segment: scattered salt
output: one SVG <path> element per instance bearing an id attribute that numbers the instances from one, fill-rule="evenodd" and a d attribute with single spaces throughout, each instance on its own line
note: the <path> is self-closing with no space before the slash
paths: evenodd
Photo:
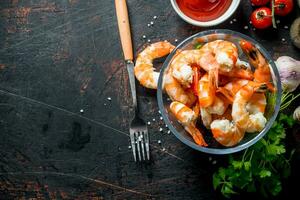
<path id="1" fill-rule="evenodd" d="M 179 42 L 178 41 L 178 39 L 175 39 L 175 43 Z"/>
<path id="2" fill-rule="evenodd" d="M 286 29 L 290 28 L 288 26 L 284 26 L 285 30 Z"/>
<path id="3" fill-rule="evenodd" d="M 212 164 L 214 165 L 218 162 L 215 160 L 211 162 L 213 163 Z"/>
<path id="4" fill-rule="evenodd" d="M 160 117 L 160 120 L 163 120 L 163 117 Z"/>
<path id="5" fill-rule="evenodd" d="M 156 121 L 154 117 L 152 120 L 154 123 Z"/>
<path id="6" fill-rule="evenodd" d="M 146 35 L 141 36 L 144 38 L 142 39 L 146 39 Z"/>
<path id="7" fill-rule="evenodd" d="M 157 144 L 161 144 L 161 140 L 156 141 L 159 143 Z"/>
<path id="8" fill-rule="evenodd" d="M 162 132 L 163 130 L 163 128 L 159 128 L 159 131 Z"/>
<path id="9" fill-rule="evenodd" d="M 162 147 L 162 151 L 165 151 L 167 149 L 163 148 Z"/>
<path id="10" fill-rule="evenodd" d="M 133 148 L 130 146 L 132 145 L 128 146 L 128 150 L 129 149 Z"/>
<path id="11" fill-rule="evenodd" d="M 83 113 L 85 111 L 82 109 L 80 109 L 80 113 Z"/>
<path id="12" fill-rule="evenodd" d="M 172 132 L 169 130 L 168 129 L 167 134 L 170 134 Z"/>
<path id="13" fill-rule="evenodd" d="M 152 25 L 148 24 L 146 25 L 149 27 Z"/>
<path id="14" fill-rule="evenodd" d="M 276 20 L 276 23 L 279 24 L 280 22 L 280 20 Z"/>
<path id="15" fill-rule="evenodd" d="M 248 27 L 249 26 L 244 26 L 244 30 L 245 28 L 247 31 Z"/>
<path id="16" fill-rule="evenodd" d="M 231 22 L 230 20 L 230 24 L 233 24 L 232 20 Z"/>
<path id="17" fill-rule="evenodd" d="M 238 20 L 235 18 L 232 20 L 235 22 Z"/>
<path id="18" fill-rule="evenodd" d="M 287 40 L 284 38 L 281 39 L 283 43 L 284 42 Z"/>
<path id="19" fill-rule="evenodd" d="M 107 100 L 110 101 L 112 100 L 111 97 L 108 97 Z"/>
<path id="20" fill-rule="evenodd" d="M 152 41 L 149 39 L 146 41 L 149 43 Z"/>
<path id="21" fill-rule="evenodd" d="M 155 23 L 152 21 L 149 23 L 152 25 Z"/>
<path id="22" fill-rule="evenodd" d="M 157 16 L 153 16 L 153 19 L 157 19 Z"/>
<path id="23" fill-rule="evenodd" d="M 152 123 L 149 121 L 146 123 L 149 125 Z"/>

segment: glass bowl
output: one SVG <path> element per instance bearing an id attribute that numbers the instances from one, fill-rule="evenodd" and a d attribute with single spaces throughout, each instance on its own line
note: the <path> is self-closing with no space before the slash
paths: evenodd
<path id="1" fill-rule="evenodd" d="M 203 152 L 213 154 L 228 154 L 240 151 L 249 147 L 254 144 L 266 134 L 274 122 L 279 111 L 280 106 L 281 92 L 282 90 L 278 71 L 272 58 L 264 48 L 258 42 L 247 36 L 237 32 L 229 30 L 218 29 L 214 30 L 209 30 L 198 33 L 186 39 L 177 46 L 169 55 L 166 59 L 162 67 L 158 83 L 157 96 L 159 108 L 165 123 L 174 135 L 185 144 L 194 149 Z M 237 145 L 230 147 L 221 146 L 213 137 L 210 130 L 204 131 L 204 138 L 208 145 L 207 147 L 203 147 L 196 144 L 190 136 L 169 110 L 169 106 L 171 102 L 168 95 L 164 92 L 163 87 L 164 75 L 169 67 L 176 50 L 180 49 L 182 50 L 189 49 L 193 49 L 195 44 L 199 41 L 204 42 L 210 42 L 218 39 L 226 40 L 235 43 L 239 50 L 239 58 L 242 60 L 247 61 L 246 57 L 243 53 L 238 43 L 241 39 L 245 39 L 255 45 L 260 51 L 269 63 L 271 71 L 273 83 L 276 89 L 276 93 L 267 93 L 267 104 L 266 111 L 264 115 L 266 117 L 267 121 L 266 125 L 262 131 L 258 133 L 246 133 L 244 137 Z"/>

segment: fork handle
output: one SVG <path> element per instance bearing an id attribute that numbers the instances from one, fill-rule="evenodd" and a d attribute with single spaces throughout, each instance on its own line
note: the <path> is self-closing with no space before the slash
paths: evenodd
<path id="1" fill-rule="evenodd" d="M 117 18 L 119 30 L 119 35 L 120 35 L 123 52 L 125 60 L 133 60 L 133 52 L 130 28 L 128 13 L 127 7 L 126 0 L 115 0 L 115 3 Z"/>

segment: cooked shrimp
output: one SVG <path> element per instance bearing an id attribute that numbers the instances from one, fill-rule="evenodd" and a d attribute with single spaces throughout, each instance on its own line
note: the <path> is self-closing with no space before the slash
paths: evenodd
<path id="1" fill-rule="evenodd" d="M 246 107 L 246 108 L 250 114 L 255 114 L 261 112 L 259 113 L 264 113 L 266 108 L 267 103 L 265 94 L 263 93 L 254 93 L 248 103 Z"/>
<path id="2" fill-rule="evenodd" d="M 249 60 L 251 65 L 255 68 L 254 75 L 254 81 L 259 83 L 263 83 L 267 84 L 268 88 L 272 91 L 274 90 L 274 87 L 271 82 L 272 82 L 270 67 L 269 63 L 267 61 L 258 49 L 251 43 L 245 40 L 241 40 L 239 43 L 244 53 L 245 53 Z"/>
<path id="3" fill-rule="evenodd" d="M 205 108 L 211 106 L 213 103 L 215 98 L 215 94 L 216 88 L 214 84 L 210 81 L 209 80 L 209 76 L 210 75 L 206 74 L 199 80 L 197 89 L 197 94 L 199 102 L 199 104 L 201 108 Z"/>
<path id="4" fill-rule="evenodd" d="M 227 72 L 225 72 L 219 71 L 219 74 L 225 76 L 233 78 L 238 78 L 242 79 L 253 80 L 254 77 L 253 72 L 252 73 L 250 66 L 249 68 L 249 64 L 243 61 L 238 61 L 235 66 L 231 71 Z"/>
<path id="5" fill-rule="evenodd" d="M 232 107 L 232 117 L 234 122 L 238 127 L 247 132 L 251 132 L 255 129 L 257 131 L 259 131 L 263 129 L 265 125 L 267 120 L 266 119 L 261 112 L 251 115 L 247 109 L 247 105 L 249 102 L 255 91 L 262 90 L 260 89 L 265 90 L 266 85 L 261 83 L 249 82 L 249 83 L 241 88 L 237 93 L 234 98 L 233 104 Z"/>
<path id="6" fill-rule="evenodd" d="M 196 99 L 196 97 L 192 92 L 185 90 L 179 82 L 173 77 L 171 73 L 171 69 L 169 69 L 165 75 L 164 80 L 163 86 L 165 90 L 171 99 L 173 101 L 177 101 L 182 103 L 190 107 L 191 106 L 195 103 Z"/>
<path id="7" fill-rule="evenodd" d="M 204 108 L 205 107 L 200 107 L 201 117 L 203 124 L 205 127 L 209 128 L 212 121 L 212 116 L 213 114 L 221 116 L 224 114 L 227 109 L 229 104 L 227 103 L 226 99 L 222 98 L 220 95 L 216 95 L 215 99 L 212 105 L 208 107 Z"/>
<path id="8" fill-rule="evenodd" d="M 183 125 L 186 131 L 191 135 L 194 140 L 196 144 L 203 146 L 207 146 L 207 144 L 204 139 L 201 133 L 196 127 L 195 122 L 197 118 L 197 114 L 191 109 L 183 104 L 179 102 L 172 102 L 170 106 L 170 109 L 171 111 L 182 125 Z"/>
<path id="9" fill-rule="evenodd" d="M 214 40 L 216 41 L 209 42 L 204 45 L 203 46 L 200 50 L 202 54 L 200 64 L 200 66 L 204 68 L 204 69 L 207 68 L 206 65 L 213 65 L 207 69 L 209 69 L 213 68 L 217 66 L 219 71 L 222 72 L 227 72 L 231 71 L 234 67 L 237 61 L 238 57 L 238 50 L 234 43 L 228 41 L 220 40 Z"/>
<path id="10" fill-rule="evenodd" d="M 226 119 L 219 120 L 218 118 L 218 120 L 214 120 L 211 124 L 211 130 L 214 138 L 221 144 L 228 147 L 231 146 L 233 146 L 240 142 L 243 138 L 245 133 L 245 131 L 238 127 L 232 122 Z"/>
<path id="11" fill-rule="evenodd" d="M 227 41 L 221 40 L 214 40 L 216 41 L 206 43 L 200 50 L 184 50 L 172 61 L 171 66 L 173 69 L 173 76 L 183 85 L 187 87 L 191 85 L 193 78 L 193 71 L 191 65 L 195 64 L 199 66 L 203 69 L 208 72 L 209 76 L 209 80 L 213 82 L 213 84 L 217 85 L 218 77 L 218 71 L 225 72 L 229 72 L 234 67 L 238 57 L 237 50 L 236 46 L 232 43 Z"/>
<path id="12" fill-rule="evenodd" d="M 246 108 L 246 107 L 249 102 L 255 91 L 257 91 L 261 89 L 265 89 L 266 85 L 260 83 L 250 82 L 243 86 L 237 93 L 234 97 L 232 108 L 232 121 L 226 120 L 228 119 L 222 120 L 214 120 L 210 125 L 214 138 L 220 143 L 225 146 L 231 146 L 237 144 L 243 137 L 246 132 L 254 132 L 259 131 L 263 129 L 266 123 L 266 119 L 261 112 L 251 115 Z"/>
<path id="13" fill-rule="evenodd" d="M 245 85 L 249 83 L 249 81 L 244 79 L 235 79 L 233 80 L 225 85 L 226 86 L 220 87 L 216 91 L 222 94 L 232 103 L 234 98 L 234 97 L 239 90 Z"/>
<path id="14" fill-rule="evenodd" d="M 136 63 L 134 69 L 135 75 L 138 80 L 139 80 L 140 84 L 147 88 L 153 89 L 157 89 L 157 85 L 159 74 L 159 73 L 154 71 L 153 64 L 153 60 L 167 55 L 175 48 L 173 45 L 166 41 L 162 41 L 160 42 L 154 43 L 145 48 L 138 56 L 136 60 Z"/>

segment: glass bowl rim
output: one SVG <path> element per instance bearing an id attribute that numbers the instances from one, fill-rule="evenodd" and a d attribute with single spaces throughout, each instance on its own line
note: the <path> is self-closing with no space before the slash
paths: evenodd
<path id="1" fill-rule="evenodd" d="M 166 58 L 160 71 L 158 82 L 157 93 L 157 98 L 159 109 L 162 115 L 164 121 L 173 134 L 182 142 L 188 146 L 198 151 L 211 154 L 229 154 L 241 151 L 253 145 L 265 135 L 269 130 L 273 124 L 279 112 L 282 89 L 278 71 L 273 59 L 267 51 L 255 40 L 248 36 L 238 32 L 226 29 L 215 29 L 209 30 L 199 32 L 187 38 L 180 43 L 175 48 Z M 267 123 L 263 130 L 257 134 L 254 138 L 242 144 L 222 149 L 217 148 L 213 148 L 203 147 L 198 145 L 182 136 L 171 123 L 166 112 L 164 108 L 163 101 L 163 91 L 162 87 L 163 77 L 164 72 L 175 53 L 177 49 L 179 49 L 185 45 L 189 43 L 195 38 L 200 37 L 211 35 L 212 34 L 226 34 L 233 35 L 242 39 L 248 40 L 258 48 L 266 58 L 268 60 L 271 67 L 277 80 L 276 79 L 277 90 L 275 107 L 273 115 L 267 122 Z"/>

